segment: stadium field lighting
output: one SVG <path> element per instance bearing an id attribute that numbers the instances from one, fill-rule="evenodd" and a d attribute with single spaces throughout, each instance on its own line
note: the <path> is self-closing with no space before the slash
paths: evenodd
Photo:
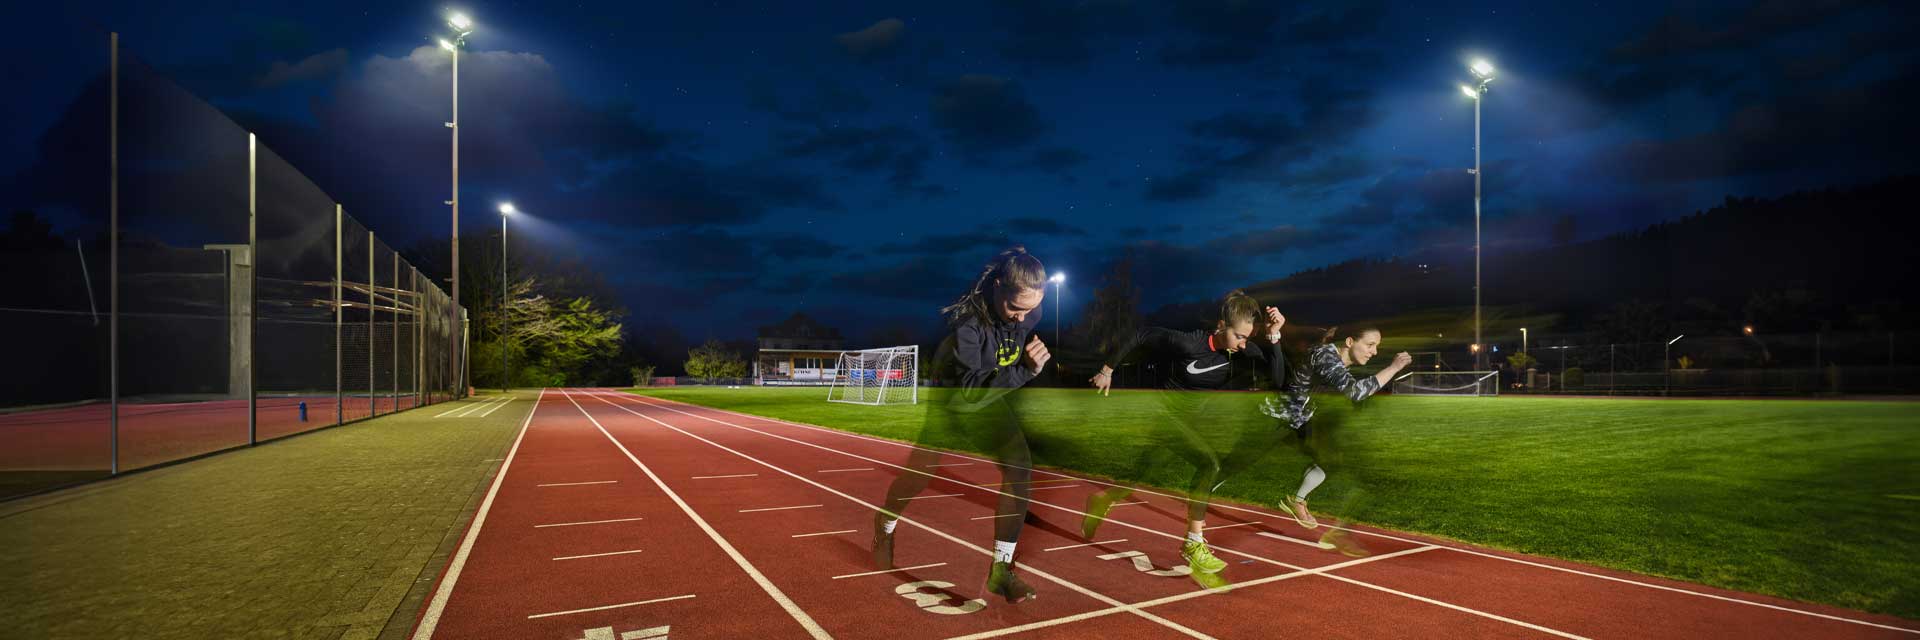
<path id="1" fill-rule="evenodd" d="M 451 176 L 452 198 L 445 203 L 451 207 L 452 236 L 451 241 L 451 272 L 450 287 L 453 304 L 448 313 L 457 314 L 460 299 L 459 290 L 459 180 L 458 157 L 459 132 L 458 125 L 458 73 L 459 51 L 465 44 L 465 40 L 474 30 L 475 26 L 470 17 L 460 12 L 454 12 L 448 15 L 446 22 L 453 32 L 451 41 L 445 38 L 437 39 L 439 45 L 451 54 L 452 102 L 452 120 L 444 125 L 452 130 L 451 155 Z M 468 363 L 460 360 L 459 351 L 460 331 L 453 332 L 454 349 L 450 349 L 451 367 L 457 379 L 455 391 L 457 397 L 466 388 Z M 459 318 L 455 317 L 454 324 L 459 325 Z"/>
<path id="2" fill-rule="evenodd" d="M 1665 371 L 1663 386 L 1663 396 L 1670 395 L 1670 384 L 1671 364 L 1670 349 L 1673 344 L 1684 338 L 1684 334 L 1680 334 L 1675 337 L 1666 343 L 1663 358 L 1663 367 Z"/>
<path id="3" fill-rule="evenodd" d="M 1475 295 L 1475 344 L 1482 342 L 1481 285 L 1481 167 L 1481 105 L 1488 90 L 1488 85 L 1494 78 L 1492 65 L 1483 58 L 1471 63 L 1470 70 L 1478 80 L 1477 86 L 1461 85 L 1461 91 L 1474 101 L 1475 133 L 1474 144 L 1475 166 L 1473 170 L 1475 190 L 1474 205 L 1475 231 L 1474 235 L 1475 275 L 1474 291 Z M 1478 368 L 1485 369 L 1486 363 L 1476 356 Z"/>
<path id="4" fill-rule="evenodd" d="M 509 355 L 507 345 L 508 309 L 509 303 L 508 292 L 507 245 L 507 218 L 518 211 L 511 202 L 500 204 L 502 237 L 500 258 L 502 275 L 501 279 L 502 303 L 500 323 L 500 345 L 502 352 L 502 392 L 505 393 L 510 388 L 510 376 Z"/>
<path id="5" fill-rule="evenodd" d="M 1060 340 L 1060 317 L 1063 301 L 1061 298 L 1061 288 L 1066 278 L 1065 272 L 1056 272 L 1048 280 L 1055 285 L 1056 308 L 1055 321 L 1055 345 L 1059 344 Z"/>

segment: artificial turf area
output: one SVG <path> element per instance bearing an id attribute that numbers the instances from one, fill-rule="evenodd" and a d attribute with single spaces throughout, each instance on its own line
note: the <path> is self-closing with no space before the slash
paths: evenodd
<path id="1" fill-rule="evenodd" d="M 1381 396 L 1354 412 L 1341 398 L 1321 399 L 1318 423 L 1341 424 L 1321 451 L 1333 454 L 1328 481 L 1311 496 L 1315 511 L 1381 526 L 1728 588 L 1920 619 L 1920 404 L 1898 402 L 1532 398 L 1449 398 Z M 1089 390 L 1028 389 L 1016 401 L 1039 464 L 1171 488 L 1184 487 L 1192 466 L 1167 456 L 1141 475 L 1133 471 L 1142 451 L 1154 449 L 1154 421 L 1166 415 L 1156 391 L 1118 390 L 1104 398 Z M 920 439 L 928 405 L 862 406 L 826 402 L 824 388 L 635 388 L 635 393 L 906 441 Z M 1219 490 L 1221 496 L 1272 506 L 1296 486 L 1307 459 L 1292 448 L 1281 448 Z M 1260 394 L 1228 394 L 1228 413 L 1253 417 L 1224 431 L 1274 425 L 1252 411 Z M 975 451 L 971 443 L 949 436 L 932 436 L 926 445 Z"/>

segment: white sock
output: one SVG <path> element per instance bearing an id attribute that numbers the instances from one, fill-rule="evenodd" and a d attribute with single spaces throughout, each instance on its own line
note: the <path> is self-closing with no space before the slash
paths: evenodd
<path id="1" fill-rule="evenodd" d="M 1016 544 L 1015 542 L 1002 541 L 996 540 L 994 544 L 994 562 L 1012 562 L 1014 555 Z"/>
<path id="2" fill-rule="evenodd" d="M 898 519 L 888 519 L 883 526 L 884 533 L 890 534 L 893 533 L 898 523 Z"/>
<path id="3" fill-rule="evenodd" d="M 1188 532 L 1186 538 L 1188 541 L 1198 543 L 1205 543 L 1203 532 Z"/>
<path id="4" fill-rule="evenodd" d="M 1315 465 L 1306 470 L 1300 489 L 1296 492 L 1296 496 L 1303 499 L 1323 482 L 1326 477 L 1326 473 L 1319 466 Z"/>

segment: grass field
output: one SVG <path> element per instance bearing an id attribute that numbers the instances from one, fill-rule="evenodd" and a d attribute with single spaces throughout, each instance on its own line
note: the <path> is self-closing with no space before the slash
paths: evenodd
<path id="1" fill-rule="evenodd" d="M 1378 397 L 1348 419 L 1339 439 L 1340 464 L 1313 497 L 1314 509 L 1386 527 L 1752 592 L 1920 619 L 1920 404 L 1893 402 Z M 1160 406 L 1155 392 L 1130 390 L 1103 397 L 1081 390 L 1033 389 L 1019 403 L 1040 464 L 1165 486 L 1180 486 L 1192 467 L 1176 459 L 1141 478 L 1128 478 Z M 926 407 L 833 405 L 818 388 L 653 388 L 633 392 L 907 441 L 917 438 Z M 1271 506 L 1296 485 L 1305 459 L 1290 449 L 1277 452 L 1221 490 L 1223 496 Z M 1257 394 L 1235 394 L 1234 402 L 1257 403 Z M 1343 410 L 1336 403 L 1323 402 L 1322 416 Z M 963 442 L 930 442 L 936 446 L 967 449 Z"/>

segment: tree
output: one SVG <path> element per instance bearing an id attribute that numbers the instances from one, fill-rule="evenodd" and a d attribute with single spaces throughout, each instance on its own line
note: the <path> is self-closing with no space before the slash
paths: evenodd
<path id="1" fill-rule="evenodd" d="M 709 339 L 702 345 L 689 350 L 685 368 L 688 375 L 707 380 L 718 378 L 731 378 L 744 377 L 746 373 L 746 364 L 738 353 L 728 350 L 722 342 L 716 339 Z"/>
<path id="2" fill-rule="evenodd" d="M 1093 346 L 1102 353 L 1109 353 L 1136 332 L 1141 320 L 1138 308 L 1140 292 L 1134 285 L 1132 277 L 1132 257 L 1127 257 L 1117 262 L 1086 307 L 1086 318 Z"/>
<path id="3" fill-rule="evenodd" d="M 1516 372 L 1523 372 L 1537 363 L 1537 360 L 1530 355 L 1524 352 L 1516 352 L 1506 358 L 1509 364 Z"/>

